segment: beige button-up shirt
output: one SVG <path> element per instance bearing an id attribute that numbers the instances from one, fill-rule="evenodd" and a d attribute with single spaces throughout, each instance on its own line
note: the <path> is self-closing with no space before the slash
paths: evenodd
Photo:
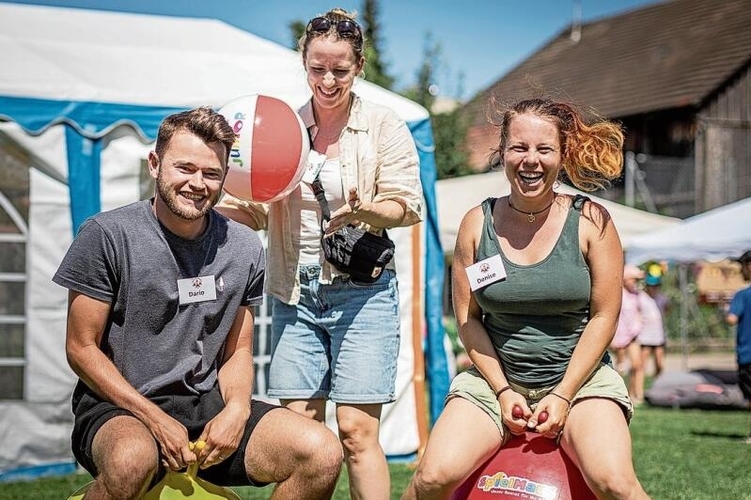
<path id="1" fill-rule="evenodd" d="M 340 164 L 343 187 L 345 194 L 352 187 L 357 187 L 361 199 L 376 202 L 395 199 L 405 207 L 405 215 L 400 226 L 410 226 L 422 220 L 422 188 L 420 179 L 419 160 L 414 141 L 405 122 L 390 108 L 354 97 L 348 121 L 339 138 Z M 266 292 L 289 304 L 297 304 L 300 296 L 299 251 L 291 241 L 290 234 L 300 231 L 300 218 L 291 216 L 287 198 L 267 204 L 249 202 L 225 194 L 220 205 L 241 209 L 251 217 L 257 230 L 268 230 L 268 245 L 265 282 Z M 310 129 L 314 137 L 317 132 L 312 105 L 310 101 L 298 111 L 306 127 Z M 321 280 L 326 282 L 341 274 L 336 268 L 324 261 Z M 364 228 L 377 233 L 384 228 L 373 228 L 363 223 Z M 393 268 L 393 260 L 388 267 Z"/>

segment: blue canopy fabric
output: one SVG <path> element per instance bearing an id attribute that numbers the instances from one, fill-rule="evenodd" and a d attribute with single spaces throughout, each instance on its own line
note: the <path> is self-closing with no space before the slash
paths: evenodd
<path id="1" fill-rule="evenodd" d="M 155 141 L 159 125 L 166 116 L 188 108 L 158 107 L 90 102 L 70 102 L 57 100 L 0 96 L 0 119 L 16 122 L 29 134 L 37 136 L 53 125 L 64 124 L 65 128 L 72 224 L 75 232 L 87 218 L 101 211 L 100 178 L 100 156 L 106 134 L 118 126 L 126 125 L 131 127 L 147 142 Z M 426 218 L 425 304 L 427 333 L 424 348 L 426 360 L 426 376 L 429 382 L 430 420 L 434 423 L 442 409 L 449 383 L 449 371 L 443 341 L 444 336 L 442 295 L 444 284 L 444 254 L 441 245 L 435 193 L 436 173 L 433 136 L 429 119 L 407 122 L 416 144 L 421 166 L 421 177 L 428 216 Z"/>

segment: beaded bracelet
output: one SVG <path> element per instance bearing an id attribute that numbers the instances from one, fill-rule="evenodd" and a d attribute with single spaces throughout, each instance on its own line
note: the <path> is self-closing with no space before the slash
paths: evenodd
<path id="1" fill-rule="evenodd" d="M 496 399 L 498 399 L 502 393 L 508 390 L 512 389 L 513 388 L 509 385 L 507 385 L 505 386 L 497 391 L 496 391 L 495 395 Z"/>
<path id="2" fill-rule="evenodd" d="M 571 405 L 571 401 L 568 399 L 555 392 L 552 391 L 548 393 L 561 399 L 567 403 L 570 408 Z"/>

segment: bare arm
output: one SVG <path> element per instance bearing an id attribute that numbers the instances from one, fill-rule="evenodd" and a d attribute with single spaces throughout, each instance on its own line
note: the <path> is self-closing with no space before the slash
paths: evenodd
<path id="1" fill-rule="evenodd" d="M 501 362 L 482 322 L 482 312 L 472 292 L 465 269 L 475 263 L 476 251 L 484 217 L 481 207 L 476 207 L 466 214 L 459 228 L 453 259 L 452 270 L 452 286 L 453 304 L 459 335 L 470 359 L 496 393 L 509 384 L 503 372 Z M 523 432 L 526 422 L 521 419 L 512 419 L 511 414 L 514 404 L 524 409 L 525 419 L 532 415 L 523 397 L 511 390 L 507 390 L 499 397 L 504 421 L 514 433 Z"/>
<path id="2" fill-rule="evenodd" d="M 214 209 L 225 216 L 238 222 L 244 224 L 257 231 L 267 229 L 268 221 L 268 205 L 261 203 L 255 203 L 239 199 L 227 193 L 226 192 Z"/>
<path id="3" fill-rule="evenodd" d="M 387 116 L 381 121 L 378 136 L 377 161 L 374 194 L 372 198 L 362 199 L 356 188 L 351 188 L 348 193 L 348 203 L 332 214 L 328 234 L 348 223 L 364 222 L 376 228 L 388 228 L 413 225 L 421 220 L 422 189 L 419 159 L 412 135 L 404 122 L 394 116 Z M 359 186 L 364 189 L 371 186 Z"/>
<path id="4" fill-rule="evenodd" d="M 400 226 L 406 214 L 406 210 L 403 204 L 395 200 L 385 200 L 377 202 L 364 202 L 360 199 L 356 188 L 352 188 L 349 192 L 348 202 L 336 211 L 331 214 L 331 218 L 328 226 L 326 229 L 326 234 L 331 234 L 349 223 L 357 225 L 360 222 L 364 222 L 376 228 L 387 228 Z"/>
<path id="5" fill-rule="evenodd" d="M 234 452 L 238 447 L 251 411 L 250 407 L 253 384 L 253 370 L 252 347 L 254 315 L 251 307 L 240 307 L 237 312 L 230 332 L 225 343 L 225 351 L 218 374 L 219 388 L 226 407 L 207 424 L 200 438 L 207 444 L 199 453 L 198 460 L 204 468 L 213 465 Z"/>
<path id="6" fill-rule="evenodd" d="M 619 237 L 611 218 L 603 208 L 588 201 L 583 209 L 585 214 L 580 221 L 580 245 L 590 269 L 591 281 L 590 318 L 575 349 L 563 379 L 554 391 L 566 398 L 571 399 L 597 367 L 612 339 L 617 325 L 622 295 L 623 253 Z"/>
<path id="7" fill-rule="evenodd" d="M 129 410 L 148 427 L 159 443 L 163 454 L 172 469 L 178 470 L 194 459 L 195 455 L 189 448 L 187 431 L 184 426 L 169 416 L 137 391 L 122 375 L 101 349 L 100 345 L 110 310 L 110 304 L 72 291 L 69 294 L 69 305 L 66 340 L 66 355 L 71 368 L 95 393 L 119 407 Z"/>

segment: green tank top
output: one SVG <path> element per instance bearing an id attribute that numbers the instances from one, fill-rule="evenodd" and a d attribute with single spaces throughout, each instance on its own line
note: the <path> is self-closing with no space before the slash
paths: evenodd
<path id="1" fill-rule="evenodd" d="M 554 385 L 562 379 L 574 349 L 588 321 L 591 286 L 589 268 L 579 247 L 579 221 L 585 197 L 577 196 L 573 202 L 560 235 L 551 253 L 542 261 L 532 265 L 517 265 L 506 259 L 494 229 L 492 213 L 497 198 L 489 198 L 482 203 L 484 223 L 477 253 L 477 262 L 500 253 L 507 275 L 504 280 L 492 283 L 473 292 L 483 314 L 483 323 L 500 358 L 505 375 L 509 381 L 530 388 L 540 388 Z"/>

